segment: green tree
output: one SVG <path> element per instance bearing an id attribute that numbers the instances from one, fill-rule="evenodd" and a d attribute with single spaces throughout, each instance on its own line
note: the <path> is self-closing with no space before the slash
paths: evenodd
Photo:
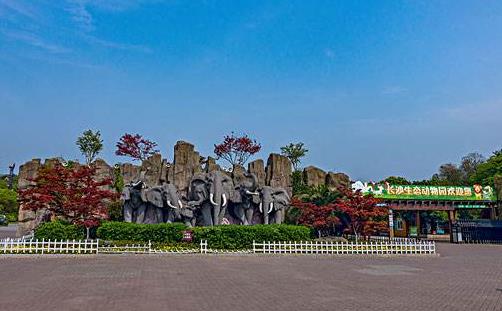
<path id="1" fill-rule="evenodd" d="M 407 185 L 412 184 L 406 178 L 398 176 L 390 176 L 379 182 L 382 183 L 388 182 L 389 184 L 400 185 Z"/>
<path id="2" fill-rule="evenodd" d="M 472 183 L 478 183 L 484 185 L 489 185 L 494 186 L 494 177 L 497 175 L 502 175 L 502 153 L 498 153 L 496 152 L 485 162 L 478 165 L 475 173 L 471 176 L 470 181 Z"/>
<path id="3" fill-rule="evenodd" d="M 298 143 L 291 143 L 288 145 L 281 147 L 281 154 L 287 157 L 291 162 L 293 166 L 294 171 L 297 171 L 301 162 L 301 158 L 302 158 L 307 154 L 309 150 L 304 147 L 304 143 L 300 142 Z"/>
<path id="4" fill-rule="evenodd" d="M 7 189 L 0 189 L 0 213 L 3 214 L 17 214 L 18 208 L 17 198 L 17 194 L 16 191 L 11 190 Z"/>
<path id="5" fill-rule="evenodd" d="M 86 164 L 89 165 L 94 161 L 96 157 L 103 148 L 103 141 L 101 137 L 100 131 L 93 132 L 92 130 L 87 130 L 77 139 L 76 143 L 86 160 Z"/>

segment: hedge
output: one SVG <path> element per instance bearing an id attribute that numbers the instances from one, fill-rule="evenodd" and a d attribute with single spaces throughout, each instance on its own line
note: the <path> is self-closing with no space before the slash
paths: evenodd
<path id="1" fill-rule="evenodd" d="M 253 244 L 253 240 L 257 242 L 268 241 L 304 241 L 313 239 L 312 231 L 309 227 L 281 224 L 279 225 L 255 225 L 251 226 L 233 225 L 229 225 L 210 227 L 198 227 L 192 228 L 194 235 L 194 243 L 198 243 L 202 240 L 207 240 L 209 248 L 218 249 L 227 249 L 231 250 L 238 249 L 251 249 Z"/>
<path id="2" fill-rule="evenodd" d="M 193 232 L 193 244 L 198 245 L 201 240 L 207 240 L 210 248 L 219 249 L 248 249 L 252 248 L 253 240 L 258 242 L 267 241 L 305 241 L 310 240 L 314 237 L 310 228 L 302 226 L 288 225 L 283 224 L 279 225 L 255 225 L 251 226 L 233 225 L 225 225 L 210 227 L 200 227 L 188 228 L 183 224 L 178 223 L 166 224 L 140 224 L 120 222 L 104 222 L 97 230 L 96 234 L 99 239 L 110 241 L 121 241 L 162 243 L 166 245 L 179 245 L 183 237 L 183 231 L 190 230 Z M 58 239 L 80 239 L 85 237 L 83 228 L 57 222 L 53 222 L 44 224 L 38 228 L 35 234 L 35 238 Z"/>
<path id="3" fill-rule="evenodd" d="M 85 239 L 85 229 L 82 227 L 65 223 L 61 221 L 54 221 L 41 224 L 35 231 L 34 236 L 36 239 L 67 240 L 80 240 Z"/>
<path id="4" fill-rule="evenodd" d="M 97 230 L 97 237 L 104 240 L 142 241 L 147 242 L 147 241 L 167 243 L 175 243 L 181 241 L 183 236 L 183 232 L 187 227 L 183 224 L 176 223 L 168 224 L 140 224 L 120 222 L 104 222 Z"/>

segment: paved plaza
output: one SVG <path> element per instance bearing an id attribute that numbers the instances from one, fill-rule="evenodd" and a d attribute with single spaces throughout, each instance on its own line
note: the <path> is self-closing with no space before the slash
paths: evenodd
<path id="1" fill-rule="evenodd" d="M 223 311 L 252 310 L 502 310 L 502 246 L 490 245 L 460 245 L 438 244 L 439 256 L 380 257 L 372 256 L 251 255 L 90 255 L 83 256 L 51 255 L 40 256 L 0 255 L 0 310 L 14 310 L 213 310 Z"/>

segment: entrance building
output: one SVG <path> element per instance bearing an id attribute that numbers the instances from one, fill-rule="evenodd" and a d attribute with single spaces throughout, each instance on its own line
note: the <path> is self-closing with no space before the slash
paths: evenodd
<path id="1" fill-rule="evenodd" d="M 365 183 L 358 181 L 352 185 L 353 190 L 359 190 L 364 194 L 370 194 L 382 200 L 380 204 L 389 208 L 389 233 L 391 237 L 397 236 L 404 237 L 417 237 L 437 239 L 446 239 L 452 241 L 452 227 L 461 214 L 468 214 L 469 212 L 482 213 L 484 217 L 495 219 L 496 205 L 497 201 L 493 189 L 489 186 L 474 185 L 470 187 L 462 186 L 434 186 L 381 184 Z"/>

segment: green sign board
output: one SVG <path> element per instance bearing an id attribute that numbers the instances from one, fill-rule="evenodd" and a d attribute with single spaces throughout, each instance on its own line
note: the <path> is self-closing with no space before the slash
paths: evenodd
<path id="1" fill-rule="evenodd" d="M 496 197 L 492 188 L 493 187 L 487 186 L 475 185 L 471 187 L 463 186 L 429 186 L 407 185 L 396 185 L 387 183 L 383 184 L 376 184 L 358 181 L 352 184 L 352 189 L 355 191 L 359 190 L 364 194 L 372 194 L 374 197 L 383 199 L 422 200 L 477 201 L 496 201 Z"/>

